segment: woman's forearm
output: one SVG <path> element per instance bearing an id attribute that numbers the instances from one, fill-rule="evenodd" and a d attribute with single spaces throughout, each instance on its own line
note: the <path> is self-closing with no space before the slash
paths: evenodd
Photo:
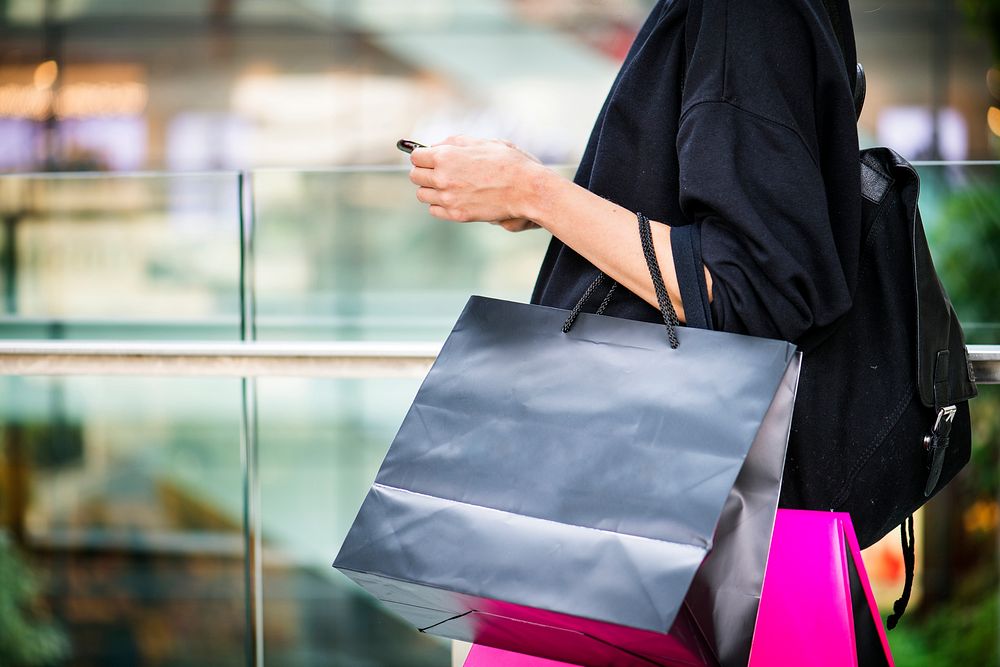
<path id="1" fill-rule="evenodd" d="M 549 232 L 640 298 L 658 308 L 657 299 L 641 246 L 635 213 L 613 203 L 560 176 L 554 172 L 540 166 L 533 173 L 525 192 L 523 205 L 525 216 Z M 669 224 L 652 224 L 653 241 L 665 286 L 681 322 L 685 319 L 672 253 Z M 706 269 L 706 278 L 711 296 L 711 279 Z"/>
<path id="2" fill-rule="evenodd" d="M 431 216 L 458 222 L 490 221 L 512 231 L 526 229 L 536 224 L 547 230 L 626 288 L 656 308 L 658 303 L 641 245 L 635 213 L 600 197 L 566 179 L 508 143 L 457 136 L 429 148 L 417 148 L 411 155 L 410 180 L 419 186 L 416 199 L 428 205 Z M 671 249 L 669 221 L 652 225 L 653 242 L 666 288 L 679 318 L 685 320 Z M 711 276 L 705 271 L 710 300 L 712 296 Z"/>

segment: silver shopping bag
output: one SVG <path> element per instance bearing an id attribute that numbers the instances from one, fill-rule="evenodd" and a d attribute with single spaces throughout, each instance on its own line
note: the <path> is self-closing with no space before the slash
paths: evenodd
<path id="1" fill-rule="evenodd" d="M 416 396 L 333 565 L 422 631 L 582 665 L 746 665 L 776 509 L 800 359 L 790 343 L 698 329 L 678 328 L 679 348 L 671 349 L 662 325 L 583 313 L 568 334 L 562 331 L 568 311 L 472 296 Z"/>

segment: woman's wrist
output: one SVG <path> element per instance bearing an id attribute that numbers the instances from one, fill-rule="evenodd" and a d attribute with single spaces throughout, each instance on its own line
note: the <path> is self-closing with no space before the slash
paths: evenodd
<path id="1" fill-rule="evenodd" d="M 544 165 L 532 163 L 527 165 L 525 177 L 523 182 L 527 184 L 523 190 L 518 206 L 520 217 L 528 219 L 551 232 L 547 224 L 551 219 L 551 211 L 553 202 L 557 200 L 561 188 L 574 185 L 569 180 Z"/>

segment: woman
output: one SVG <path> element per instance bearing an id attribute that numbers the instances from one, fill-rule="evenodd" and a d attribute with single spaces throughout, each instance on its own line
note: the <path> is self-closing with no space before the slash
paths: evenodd
<path id="1" fill-rule="evenodd" d="M 601 111 L 573 183 L 564 179 L 509 143 L 459 137 L 413 152 L 411 178 L 432 215 L 457 222 L 487 220 L 513 232 L 538 226 L 554 235 L 532 296 L 535 303 L 570 309 L 601 270 L 629 290 L 613 297 L 607 315 L 653 322 L 661 317 L 637 232 L 636 211 L 654 220 L 653 239 L 667 291 L 681 321 L 703 322 L 727 331 L 799 342 L 848 311 L 856 279 L 861 221 L 858 146 L 853 95 L 856 56 L 848 0 L 827 0 L 847 40 L 842 53 L 823 0 L 659 0 L 641 29 Z M 796 481 L 787 477 L 782 496 L 785 505 L 797 505 Z M 797 448 L 793 438 L 788 465 L 795 467 Z M 701 280 L 678 280 L 678 276 L 705 275 Z"/>

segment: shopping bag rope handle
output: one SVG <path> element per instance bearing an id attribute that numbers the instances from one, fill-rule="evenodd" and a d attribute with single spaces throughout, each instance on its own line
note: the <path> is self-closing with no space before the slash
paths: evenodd
<path id="1" fill-rule="evenodd" d="M 563 333 L 568 333 L 574 325 L 584 306 L 589 300 L 593 294 L 601 284 L 607 277 L 602 271 L 598 275 L 595 279 L 587 288 L 572 310 L 562 327 Z M 604 299 L 596 312 L 599 315 L 603 314 L 610 302 L 611 298 L 617 287 L 618 283 L 612 280 L 611 285 Z"/>
<path id="2" fill-rule="evenodd" d="M 640 239 L 648 269 L 651 277 L 662 317 L 667 329 L 668 341 L 672 349 L 676 349 L 679 345 L 676 327 L 681 324 L 665 287 L 653 244 L 650 220 L 642 213 L 637 211 L 637 217 Z M 584 307 L 606 278 L 611 282 L 611 286 L 596 312 L 599 316 L 604 313 L 618 285 L 617 281 L 611 280 L 604 272 L 599 272 L 597 277 L 587 288 L 572 310 L 562 327 L 563 333 L 569 333 Z"/>

